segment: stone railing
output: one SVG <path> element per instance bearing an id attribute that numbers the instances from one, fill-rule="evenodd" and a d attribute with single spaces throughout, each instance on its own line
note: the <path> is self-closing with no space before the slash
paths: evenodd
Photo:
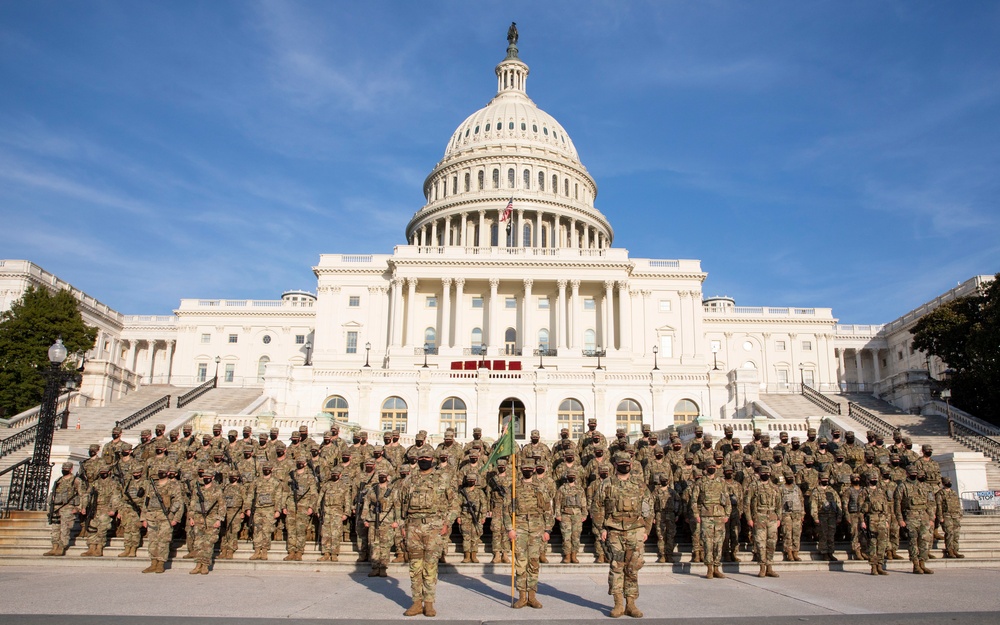
<path id="1" fill-rule="evenodd" d="M 898 429 L 889 423 L 854 402 L 849 402 L 849 410 L 848 415 L 854 420 L 884 436 L 889 437 Z"/>
<path id="2" fill-rule="evenodd" d="M 835 414 L 839 415 L 842 413 L 841 406 L 839 403 L 823 395 L 806 384 L 803 384 L 801 395 L 819 407 L 827 411 L 831 414 Z"/>
<path id="3" fill-rule="evenodd" d="M 0 419 L 0 428 L 17 428 L 26 426 L 38 422 L 41 406 L 39 405 L 24 411 L 8 419 Z M 61 395 L 58 399 L 56 412 L 58 413 L 63 411 L 80 395 L 79 391 L 72 391 Z"/>
<path id="4" fill-rule="evenodd" d="M 947 418 L 949 414 L 953 422 L 977 434 L 988 437 L 1000 437 L 1000 428 L 952 406 L 948 406 L 946 402 L 939 400 L 932 400 L 923 406 L 922 413 L 926 415 L 931 414 Z"/>
<path id="5" fill-rule="evenodd" d="M 117 421 L 115 425 L 125 430 L 133 428 L 140 423 L 157 413 L 168 408 L 169 404 L 170 396 L 168 395 L 153 402 L 121 420 Z"/>
<path id="6" fill-rule="evenodd" d="M 217 387 L 218 377 L 213 377 L 213 378 L 194 388 L 178 396 L 175 407 L 180 408 L 189 403 L 213 389 Z"/>
<path id="7" fill-rule="evenodd" d="M 979 452 L 995 461 L 1000 462 L 1000 442 L 991 438 L 984 436 L 965 427 L 959 424 L 954 424 L 953 431 L 951 437 L 965 446 L 975 451 Z"/>

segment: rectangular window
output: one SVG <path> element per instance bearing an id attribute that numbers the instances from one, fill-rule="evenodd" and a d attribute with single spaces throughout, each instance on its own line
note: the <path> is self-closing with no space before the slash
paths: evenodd
<path id="1" fill-rule="evenodd" d="M 506 297 L 505 300 L 505 309 L 517 309 L 517 302 L 516 298 L 512 297 Z"/>
<path id="2" fill-rule="evenodd" d="M 584 310 L 596 310 L 596 306 L 594 298 L 590 297 L 586 297 L 583 301 Z"/>
<path id="3" fill-rule="evenodd" d="M 472 309 L 483 309 L 483 302 L 484 302 L 483 298 L 475 295 L 472 299 Z"/>
<path id="4" fill-rule="evenodd" d="M 787 388 L 788 384 L 789 371 L 786 369 L 778 369 L 777 374 L 779 386 L 782 388 Z"/>
<path id="5" fill-rule="evenodd" d="M 543 297 L 538 299 L 538 309 L 543 310 L 548 310 L 550 307 L 549 299 L 547 297 Z"/>
<path id="6" fill-rule="evenodd" d="M 672 336 L 660 336 L 660 347 L 659 356 L 663 358 L 672 358 Z"/>
<path id="7" fill-rule="evenodd" d="M 238 335 L 236 334 L 229 334 L 228 337 L 228 343 L 233 344 L 239 343 L 238 342 Z"/>
<path id="8" fill-rule="evenodd" d="M 786 351 L 786 342 L 783 340 L 777 340 L 775 343 L 775 347 L 776 351 Z"/>
<path id="9" fill-rule="evenodd" d="M 804 384 L 812 388 L 816 387 L 815 386 L 814 381 L 814 371 L 810 369 L 805 369 L 803 372 L 803 378 Z"/>
<path id="10" fill-rule="evenodd" d="M 226 363 L 225 368 L 224 381 L 231 384 L 234 380 L 235 368 L 235 363 Z"/>
<path id="11" fill-rule="evenodd" d="M 426 301 L 426 308 L 437 308 L 437 296 L 427 296 Z"/>
<path id="12" fill-rule="evenodd" d="M 360 305 L 360 296 L 349 296 L 349 307 L 359 307 Z"/>
<path id="13" fill-rule="evenodd" d="M 915 353 L 915 349 L 912 344 L 909 347 L 909 354 L 912 355 Z"/>
<path id="14" fill-rule="evenodd" d="M 659 300 L 659 312 L 671 312 L 671 300 Z"/>
<path id="15" fill-rule="evenodd" d="M 202 335 L 201 333 L 201 343 L 204 344 L 209 344 L 211 341 L 211 334 L 207 333 L 203 333 Z"/>
<path id="16" fill-rule="evenodd" d="M 812 351 L 812 342 L 810 341 L 802 341 L 802 350 L 805 351 Z"/>
<path id="17" fill-rule="evenodd" d="M 347 334 L 346 353 L 351 354 L 357 353 L 357 346 L 358 332 L 354 331 L 348 331 Z"/>
<path id="18" fill-rule="evenodd" d="M 897 351 L 898 360 L 901 361 L 903 360 L 903 353 L 900 349 L 900 351 Z"/>
<path id="19" fill-rule="evenodd" d="M 207 363 L 199 363 L 198 366 L 197 382 L 201 383 L 205 382 L 207 378 L 207 369 L 208 367 Z"/>
<path id="20" fill-rule="evenodd" d="M 305 343 L 305 335 L 296 335 L 295 340 L 295 344 L 301 345 Z"/>

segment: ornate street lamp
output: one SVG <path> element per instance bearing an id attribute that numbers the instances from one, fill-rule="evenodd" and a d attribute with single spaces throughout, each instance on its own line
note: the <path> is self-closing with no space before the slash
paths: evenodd
<path id="1" fill-rule="evenodd" d="M 311 351 L 313 346 L 310 340 L 305 343 L 306 357 L 305 361 L 304 366 L 311 366 Z"/>
<path id="2" fill-rule="evenodd" d="M 366 352 L 366 361 L 364 367 L 366 368 L 370 368 L 369 360 L 369 356 L 371 347 L 371 343 L 367 341 L 365 346 Z"/>
<path id="3" fill-rule="evenodd" d="M 804 364 L 799 362 L 800 380 L 801 390 L 802 394 L 805 394 L 804 373 Z"/>
<path id="4" fill-rule="evenodd" d="M 487 352 L 487 343 L 482 343 L 480 347 L 481 357 L 481 361 L 480 368 L 485 368 L 485 356 Z"/>
<path id="5" fill-rule="evenodd" d="M 425 342 L 423 352 L 424 357 L 424 361 L 422 367 L 420 368 L 429 368 L 429 366 L 427 360 L 427 355 L 430 348 L 430 344 Z"/>
<path id="6" fill-rule="evenodd" d="M 216 356 L 214 360 L 216 365 L 214 377 L 214 382 L 213 386 L 217 388 L 218 386 L 218 378 L 219 366 L 222 360 L 220 356 Z"/>
<path id="7" fill-rule="evenodd" d="M 954 437 L 955 433 L 954 424 L 950 410 L 950 399 L 952 394 L 950 389 L 945 389 L 940 392 L 940 397 L 946 401 L 946 408 L 948 431 L 949 437 Z"/>
<path id="8" fill-rule="evenodd" d="M 719 350 L 719 346 L 717 344 L 713 344 L 711 348 L 713 355 L 713 359 L 714 365 L 712 369 L 716 371 L 719 370 L 717 359 L 717 355 Z"/>
<path id="9" fill-rule="evenodd" d="M 604 353 L 600 345 L 597 346 L 596 355 L 598 359 L 598 362 L 596 370 L 602 370 L 601 362 L 601 358 Z"/>
<path id="10" fill-rule="evenodd" d="M 659 350 L 657 345 L 652 346 L 652 351 L 654 355 L 654 365 L 653 370 L 659 370 L 658 367 L 657 355 Z"/>
<path id="11" fill-rule="evenodd" d="M 545 348 L 544 344 L 539 343 L 539 359 L 540 357 L 538 369 L 544 369 L 543 360 L 543 359 Z"/>

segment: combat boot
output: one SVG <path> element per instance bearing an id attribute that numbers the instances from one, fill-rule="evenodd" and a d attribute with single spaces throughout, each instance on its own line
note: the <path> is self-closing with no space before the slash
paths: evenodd
<path id="1" fill-rule="evenodd" d="M 600 563 L 598 564 L 607 563 L 606 557 L 603 553 L 599 553 L 596 557 L 595 559 L 595 563 Z"/>
<path id="2" fill-rule="evenodd" d="M 195 558 L 195 555 L 193 551 L 188 551 L 187 555 L 182 556 L 182 559 L 191 559 Z"/>
<path id="3" fill-rule="evenodd" d="M 635 603 L 635 598 L 631 597 L 626 598 L 625 615 L 635 618 L 642 618 L 643 614 L 637 607 Z"/>
<path id="4" fill-rule="evenodd" d="M 898 560 L 904 559 L 894 550 L 890 550 L 887 559 Z"/>
<path id="5" fill-rule="evenodd" d="M 164 564 L 165 566 L 165 561 L 161 560 L 157 560 L 156 563 L 156 570 L 153 572 L 159 574 L 165 573 Z"/>
<path id="6" fill-rule="evenodd" d="M 793 553 L 793 560 L 796 561 L 802 561 L 802 560 L 797 549 Z"/>
<path id="7" fill-rule="evenodd" d="M 447 563 L 445 551 L 442 551 L 439 557 L 438 562 L 440 564 L 445 564 Z"/>
<path id="8" fill-rule="evenodd" d="M 429 601 L 425 601 L 423 605 L 423 615 L 427 617 L 435 617 L 437 614 L 435 608 L 434 610 L 433 602 Z"/>
<path id="9" fill-rule="evenodd" d="M 878 565 L 877 565 L 873 563 L 869 565 L 871 569 L 870 571 L 870 575 L 875 576 L 879 575 L 878 570 Z"/>
<path id="10" fill-rule="evenodd" d="M 778 578 L 779 576 L 773 569 L 772 565 L 768 565 L 767 564 L 765 573 L 767 577 L 769 577 Z"/>
<path id="11" fill-rule="evenodd" d="M 260 558 L 261 549 L 255 549 L 254 553 L 250 556 L 249 560 L 253 561 L 261 559 Z"/>
<path id="12" fill-rule="evenodd" d="M 527 593 L 524 591 L 518 591 L 518 600 L 514 603 L 513 608 L 516 609 L 520 609 L 524 607 L 528 604 Z"/>
<path id="13" fill-rule="evenodd" d="M 382 565 L 379 570 L 379 577 L 383 577 L 383 578 L 387 577 L 387 567 L 384 565 Z"/>
<path id="14" fill-rule="evenodd" d="M 294 552 L 288 552 L 286 556 L 283 559 L 283 561 L 291 561 L 295 559 L 294 556 Z"/>
<path id="15" fill-rule="evenodd" d="M 154 560 L 155 561 L 151 561 L 150 565 L 145 569 L 140 572 L 142 573 L 152 573 L 156 572 L 156 561 Z"/>
<path id="16" fill-rule="evenodd" d="M 419 615 L 423 614 L 423 602 L 418 600 L 414 600 L 412 605 L 404 612 L 404 616 L 410 617 Z"/>
<path id="17" fill-rule="evenodd" d="M 742 561 L 739 557 L 738 555 L 738 551 L 734 549 L 731 554 L 731 558 L 732 562 L 737 563 L 738 563 Z"/>
<path id="18" fill-rule="evenodd" d="M 57 543 L 53 543 L 51 549 L 48 551 L 43 553 L 42 555 L 45 556 L 54 556 L 57 549 L 59 545 Z"/>
<path id="19" fill-rule="evenodd" d="M 543 548 L 540 553 L 539 560 L 540 563 L 545 563 L 547 564 L 548 562 L 545 549 Z"/>
<path id="20" fill-rule="evenodd" d="M 203 565 L 204 564 L 198 563 L 195 568 L 190 571 L 189 574 L 193 575 L 201 573 L 201 569 Z"/>
<path id="21" fill-rule="evenodd" d="M 378 577 L 379 575 L 379 569 L 378 565 L 373 565 L 373 566 L 367 575 L 367 577 L 371 578 L 372 577 Z"/>
<path id="22" fill-rule="evenodd" d="M 302 557 L 304 553 L 303 551 L 298 551 L 296 552 L 295 553 L 295 561 L 302 561 Z"/>
<path id="23" fill-rule="evenodd" d="M 495 564 L 501 562 L 501 554 L 498 552 L 493 552 L 493 557 L 491 561 L 491 564 Z"/>
<path id="24" fill-rule="evenodd" d="M 722 569 L 720 565 L 715 565 L 713 571 L 715 579 L 726 579 L 726 575 L 723 574 Z"/>
<path id="25" fill-rule="evenodd" d="M 965 558 L 965 555 L 957 551 L 957 549 L 952 549 L 952 554 L 954 558 L 963 559 Z M 58 554 L 56 555 L 60 555 L 62 554 Z"/>
<path id="26" fill-rule="evenodd" d="M 571 563 L 571 556 L 568 554 L 564 554 L 561 562 L 562 564 L 566 564 Z"/>
<path id="27" fill-rule="evenodd" d="M 876 563 L 876 569 L 878 574 L 881 575 L 888 575 L 888 573 L 885 569 L 881 563 Z"/>
<path id="28" fill-rule="evenodd" d="M 95 546 L 92 545 L 88 545 L 88 549 L 83 553 L 82 552 L 81 557 L 91 557 L 95 556 Z"/>
<path id="29" fill-rule="evenodd" d="M 925 564 L 923 560 L 918 560 L 919 566 L 924 574 L 933 574 L 933 570 L 928 569 Z"/>
<path id="30" fill-rule="evenodd" d="M 672 553 L 667 553 L 665 556 L 665 562 L 668 563 L 674 563 L 674 558 Z"/>
<path id="31" fill-rule="evenodd" d="M 95 547 L 93 555 L 95 557 L 103 557 L 104 544 L 100 544 Z"/>
<path id="32" fill-rule="evenodd" d="M 329 561 L 332 562 L 338 562 L 339 560 L 339 554 L 337 553 L 331 553 L 329 557 Z"/>
<path id="33" fill-rule="evenodd" d="M 200 574 L 203 575 L 208 575 L 210 571 L 209 566 L 206 564 L 202 564 L 201 567 Z"/>
<path id="34" fill-rule="evenodd" d="M 571 553 L 571 562 L 574 563 L 579 563 L 578 556 L 576 553 Z"/>
<path id="35" fill-rule="evenodd" d="M 460 563 L 472 563 L 471 554 L 469 551 L 465 551 L 463 559 Z"/>
<path id="36" fill-rule="evenodd" d="M 613 618 L 618 618 L 625 614 L 624 598 L 622 594 L 614 594 L 614 606 L 611 610 L 609 615 Z"/>
<path id="37" fill-rule="evenodd" d="M 399 551 L 397 551 L 395 558 L 391 561 L 394 563 L 400 563 L 404 562 L 404 556 L 403 552 Z"/>
<path id="38" fill-rule="evenodd" d="M 116 556 L 120 558 L 129 557 L 130 550 L 133 549 L 129 546 L 128 546 L 120 553 Z"/>
<path id="39" fill-rule="evenodd" d="M 911 559 L 911 562 L 913 566 L 913 571 L 911 571 L 915 574 L 923 574 L 923 570 L 920 565 L 918 560 L 916 559 Z"/>
<path id="40" fill-rule="evenodd" d="M 331 554 L 324 553 L 317 561 L 320 562 L 329 562 L 331 559 Z"/>
<path id="41" fill-rule="evenodd" d="M 827 555 L 827 560 L 831 562 L 840 562 L 832 552 L 828 554 Z"/>
<path id="42" fill-rule="evenodd" d="M 659 553 L 657 558 L 656 563 L 664 563 L 666 560 L 665 556 L 662 552 L 660 553 Z"/>
<path id="43" fill-rule="evenodd" d="M 759 571 L 757 575 L 758 578 L 762 578 L 766 577 L 767 572 L 767 568 L 766 564 L 762 563 L 759 566 Z"/>
<path id="44" fill-rule="evenodd" d="M 505 551 L 502 555 L 502 563 L 510 563 L 510 554 L 506 552 Z"/>
<path id="45" fill-rule="evenodd" d="M 471 551 L 470 554 L 471 562 L 474 563 L 479 563 L 477 551 Z"/>
<path id="46" fill-rule="evenodd" d="M 529 589 L 527 599 L 527 605 L 532 608 L 539 609 L 543 607 L 541 603 L 537 600 L 536 595 L 536 591 Z"/>
<path id="47" fill-rule="evenodd" d="M 261 549 L 260 553 L 259 560 L 264 560 L 264 561 L 268 560 L 268 550 L 266 549 Z"/>
<path id="48" fill-rule="evenodd" d="M 937 559 L 937 555 L 936 557 L 932 552 L 928 552 L 928 559 Z"/>
<path id="49" fill-rule="evenodd" d="M 714 575 L 714 565 L 710 564 L 707 564 L 706 567 L 707 570 L 706 575 L 706 579 L 713 579 Z"/>
<path id="50" fill-rule="evenodd" d="M 700 563 L 704 561 L 704 555 L 702 549 L 698 549 L 693 552 L 692 558 L 692 562 Z"/>
<path id="51" fill-rule="evenodd" d="M 64 556 L 66 552 L 66 548 L 61 545 L 57 545 L 54 555 L 55 556 Z M 965 556 L 960 556 L 963 557 Z"/>

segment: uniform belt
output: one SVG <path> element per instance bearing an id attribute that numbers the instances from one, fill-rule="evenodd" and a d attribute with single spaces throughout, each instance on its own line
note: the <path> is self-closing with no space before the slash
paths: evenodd
<path id="1" fill-rule="evenodd" d="M 442 519 L 441 515 L 423 514 L 410 514 L 406 517 L 408 521 L 427 522 L 431 520 L 438 520 Z"/>

